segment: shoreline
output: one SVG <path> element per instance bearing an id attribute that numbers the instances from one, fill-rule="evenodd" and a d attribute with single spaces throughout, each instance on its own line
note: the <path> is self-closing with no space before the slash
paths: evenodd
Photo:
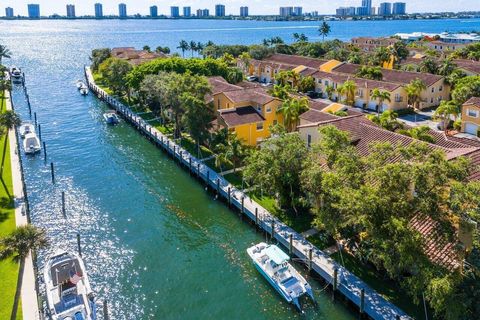
<path id="1" fill-rule="evenodd" d="M 22 177 L 20 162 L 20 157 L 16 132 L 16 128 L 9 130 L 9 137 L 10 157 L 12 173 L 12 180 L 14 196 L 15 214 L 15 222 L 17 227 L 28 224 L 28 219 L 25 206 L 25 196 L 23 188 Z M 32 254 L 30 253 L 26 258 L 22 278 L 21 296 L 23 317 L 25 319 L 40 319 L 39 315 L 38 298 L 38 293 L 36 289 L 36 282 Z M 13 110 L 10 95 L 6 95 L 6 110 Z"/>

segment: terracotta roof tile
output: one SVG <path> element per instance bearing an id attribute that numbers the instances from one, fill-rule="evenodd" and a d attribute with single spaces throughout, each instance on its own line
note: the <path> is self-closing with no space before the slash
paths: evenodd
<path id="1" fill-rule="evenodd" d="M 244 124 L 261 122 L 266 120 L 251 106 L 245 107 L 240 107 L 233 109 L 229 109 L 219 110 L 219 115 L 229 127 L 233 127 L 238 126 Z"/>
<path id="2" fill-rule="evenodd" d="M 472 105 L 479 106 L 480 108 L 480 97 L 473 97 L 471 98 L 464 103 L 466 105 Z"/>
<path id="3" fill-rule="evenodd" d="M 224 92 L 225 96 L 235 103 L 245 102 L 249 102 L 256 103 L 260 105 L 263 105 L 275 99 L 275 98 L 268 94 L 263 88 L 256 87 L 254 88 L 250 88 L 241 90 L 237 90 Z"/>
<path id="4" fill-rule="evenodd" d="M 322 65 L 328 61 L 308 57 L 292 55 L 280 54 L 275 54 L 262 60 L 265 62 L 271 62 L 288 65 L 297 66 L 303 65 L 307 67 L 318 69 Z"/>

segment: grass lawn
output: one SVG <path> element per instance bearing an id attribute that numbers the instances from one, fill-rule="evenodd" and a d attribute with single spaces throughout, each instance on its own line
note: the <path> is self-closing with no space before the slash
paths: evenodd
<path id="1" fill-rule="evenodd" d="M 233 185 L 237 188 L 240 189 L 242 188 L 242 172 L 240 171 L 235 172 L 237 173 L 232 173 L 224 175 L 224 178 Z M 244 184 L 243 188 L 247 188 L 248 187 Z"/>
<path id="2" fill-rule="evenodd" d="M 181 146 L 186 150 L 192 155 L 196 157 L 198 152 L 197 144 L 187 135 L 183 135 L 182 139 L 181 140 Z M 200 151 L 199 158 L 203 158 L 210 157 L 213 153 L 213 152 L 204 146 L 200 146 Z"/>
<path id="3" fill-rule="evenodd" d="M 343 263 L 339 252 L 332 254 L 331 256 L 334 260 L 343 265 L 351 272 L 361 279 L 385 298 L 400 308 L 408 314 L 416 319 L 425 319 L 423 305 L 415 305 L 412 300 L 396 283 L 389 279 L 384 279 L 373 267 L 364 264 L 355 257 L 342 250 Z"/>
<path id="4" fill-rule="evenodd" d="M 278 218 L 283 222 L 292 228 L 299 233 L 306 231 L 312 228 L 312 224 L 314 216 L 310 212 L 306 211 L 299 211 L 297 215 L 295 212 L 290 212 L 280 208 L 279 209 L 276 202 L 273 198 L 266 196 L 262 196 L 251 193 L 249 196 L 267 210 Z"/>
<path id="5" fill-rule="evenodd" d="M 0 183 L 0 237 L 6 236 L 15 229 L 15 216 L 13 199 L 9 195 L 13 195 L 13 191 L 9 143 L 5 134 L 0 139 L 0 146 L 3 152 L 4 143 L 7 143 L 2 176 L 5 186 Z M 0 319 L 10 319 L 17 285 L 17 281 L 19 269 L 19 265 L 10 259 L 0 261 Z M 4 112 L 6 105 L 3 95 L 0 95 L 1 112 Z M 19 305 L 19 309 L 17 315 L 17 319 L 22 319 L 21 305 Z M 8 192 L 4 189 L 6 185 Z"/>

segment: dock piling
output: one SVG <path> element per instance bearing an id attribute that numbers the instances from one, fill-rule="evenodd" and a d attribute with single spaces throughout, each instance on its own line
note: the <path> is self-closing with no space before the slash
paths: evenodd
<path id="1" fill-rule="evenodd" d="M 109 320 L 108 307 L 108 303 L 106 299 L 105 299 L 103 303 L 103 314 L 104 320 Z"/>
<path id="2" fill-rule="evenodd" d="M 209 183 L 210 177 L 210 170 L 207 170 L 206 185 L 206 190 L 208 190 Z"/>
<path id="3" fill-rule="evenodd" d="M 255 224 L 257 228 L 258 226 L 258 207 L 256 207 L 255 210 Z"/>
<path id="4" fill-rule="evenodd" d="M 217 187 L 216 189 L 217 193 L 217 198 L 220 194 L 220 180 L 218 177 L 216 183 Z"/>
<path id="5" fill-rule="evenodd" d="M 37 126 L 37 114 L 38 113 L 34 112 L 34 122 L 36 128 Z"/>
<path id="6" fill-rule="evenodd" d="M 271 237 L 272 243 L 275 238 L 275 221 L 272 217 L 271 224 Z"/>
<path id="7" fill-rule="evenodd" d="M 339 269 L 335 268 L 334 271 L 333 287 L 332 296 L 332 300 L 336 299 L 335 298 L 335 293 L 337 289 L 338 281 L 338 270 Z"/>
<path id="8" fill-rule="evenodd" d="M 41 124 L 38 124 L 39 139 L 42 140 L 41 128 Z"/>
<path id="9" fill-rule="evenodd" d="M 47 155 L 46 144 L 47 143 L 43 142 L 44 159 L 45 163 L 47 159 Z"/>
<path id="10" fill-rule="evenodd" d="M 197 163 L 197 177 L 200 177 L 200 163 Z"/>
<path id="11" fill-rule="evenodd" d="M 312 270 L 312 266 L 313 256 L 312 258 L 313 249 L 311 248 L 309 249 L 308 260 L 308 270 L 310 271 Z"/>
<path id="12" fill-rule="evenodd" d="M 244 212 L 244 197 L 242 197 L 241 200 L 241 213 L 243 216 Z"/>
<path id="13" fill-rule="evenodd" d="M 228 205 L 230 208 L 231 204 L 231 187 L 228 187 Z"/>
<path id="14" fill-rule="evenodd" d="M 52 161 L 50 165 L 51 169 L 51 179 L 53 184 L 55 184 L 55 178 L 54 169 L 54 165 Z"/>
<path id="15" fill-rule="evenodd" d="M 360 305 L 360 315 L 362 316 L 364 312 L 365 304 L 365 290 L 363 287 L 361 290 L 361 294 L 360 298 L 361 296 Z"/>
<path id="16" fill-rule="evenodd" d="M 80 233 L 77 233 L 77 247 L 79 256 L 82 257 L 82 254 L 80 240 Z"/>
<path id="17" fill-rule="evenodd" d="M 293 235 L 294 234 L 290 233 L 289 238 L 289 254 L 292 259 L 293 249 Z"/>
<path id="18" fill-rule="evenodd" d="M 65 193 L 66 192 L 62 191 L 62 213 L 64 217 L 66 217 L 66 213 L 65 200 Z"/>

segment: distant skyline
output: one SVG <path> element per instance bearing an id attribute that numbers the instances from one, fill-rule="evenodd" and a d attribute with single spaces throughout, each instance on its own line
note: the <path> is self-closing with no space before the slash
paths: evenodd
<path id="1" fill-rule="evenodd" d="M 292 6 L 291 0 L 279 0 L 274 3 L 272 3 L 261 0 L 226 0 L 222 1 L 208 0 L 187 0 L 181 1 L 173 0 L 169 2 L 164 1 L 140 0 L 101 0 L 97 1 L 93 0 L 15 0 L 3 0 L 0 5 L 3 17 L 5 7 L 11 7 L 15 10 L 15 15 L 27 15 L 27 4 L 32 3 L 38 3 L 41 7 L 41 14 L 46 16 L 54 14 L 66 15 L 66 4 L 74 4 L 77 16 L 94 14 L 94 3 L 99 2 L 103 4 L 103 9 L 104 15 L 118 15 L 118 3 L 125 3 L 128 8 L 128 14 L 131 15 L 138 13 L 144 15 L 148 15 L 150 6 L 154 5 L 158 6 L 158 14 L 170 15 L 170 6 L 191 6 L 194 13 L 196 9 L 203 8 L 208 8 L 213 13 L 215 4 L 224 4 L 226 7 L 226 15 L 234 14 L 239 15 L 240 6 L 249 6 L 249 15 L 274 15 L 278 14 L 280 6 Z M 406 2 L 408 13 L 420 12 L 471 11 L 480 11 L 480 0 L 472 0 L 438 1 L 434 2 L 422 0 L 401 0 L 398 2 Z M 346 0 L 322 2 L 318 0 L 307 0 L 295 2 L 295 6 L 303 6 L 303 12 L 317 11 L 321 14 L 334 14 L 337 7 L 344 6 L 359 6 L 362 0 Z M 373 0 L 372 5 L 377 8 L 381 2 L 396 2 L 393 0 Z"/>

